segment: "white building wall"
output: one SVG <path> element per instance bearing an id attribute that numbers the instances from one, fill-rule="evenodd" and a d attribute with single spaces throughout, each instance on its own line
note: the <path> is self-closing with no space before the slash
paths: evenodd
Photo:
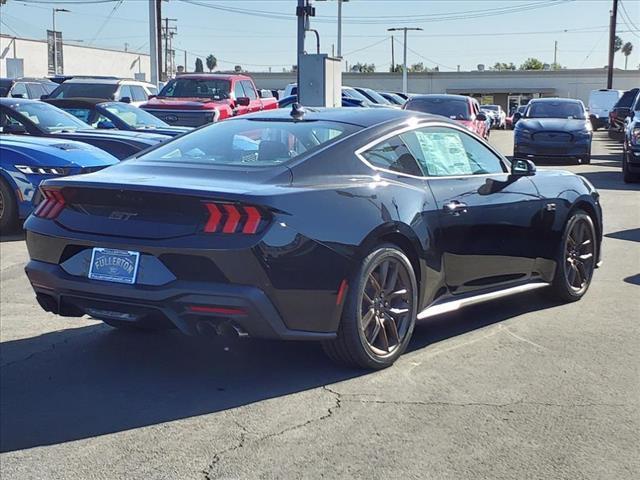
<path id="1" fill-rule="evenodd" d="M 554 71 L 520 71 L 498 72 L 491 71 L 477 72 L 437 72 L 409 74 L 408 89 L 410 93 L 523 93 L 541 91 L 547 96 L 552 95 L 580 99 L 587 104 L 590 90 L 606 88 L 606 69 L 566 70 Z M 380 73 L 369 74 L 359 73 L 343 73 L 343 85 L 367 87 L 384 91 L 402 91 L 402 74 Z M 273 73 L 257 72 L 251 74 L 259 88 L 270 89 L 283 89 L 288 83 L 297 81 L 295 73 Z M 640 70 L 615 70 L 613 88 L 624 90 L 640 86 Z"/>
<path id="2" fill-rule="evenodd" d="M 75 45 L 64 44 L 63 49 L 64 75 L 94 75 L 115 76 L 125 78 L 132 78 L 139 72 L 144 73 L 146 79 L 150 79 L 150 66 L 149 55 Z M 47 42 L 43 41 L 16 38 L 15 43 L 15 57 L 24 59 L 24 77 L 44 77 L 48 75 Z M 6 66 L 6 59 L 14 57 L 14 38 L 2 35 L 0 39 L 0 77 L 5 77 L 7 73 Z"/>

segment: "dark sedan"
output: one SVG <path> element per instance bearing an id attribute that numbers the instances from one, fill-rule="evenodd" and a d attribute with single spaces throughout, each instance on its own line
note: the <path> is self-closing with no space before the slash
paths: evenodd
<path id="1" fill-rule="evenodd" d="M 32 135 L 38 137 L 52 137 L 80 141 L 93 145 L 106 151 L 119 159 L 123 159 L 168 140 L 169 136 L 150 133 L 146 133 L 96 129 L 78 119 L 72 115 L 54 106 L 41 101 L 11 98 L 1 98 L 0 103 L 0 134 Z"/>
<path id="2" fill-rule="evenodd" d="M 115 129 L 129 131 L 137 131 L 167 135 L 173 137 L 189 132 L 193 129 L 189 127 L 172 126 L 146 111 L 127 103 L 101 99 L 85 98 L 66 98 L 62 99 L 48 99 L 44 101 L 61 109 L 73 115 L 88 124 L 99 129 Z"/>
<path id="3" fill-rule="evenodd" d="M 514 157 L 534 160 L 570 160 L 580 164 L 589 164 L 591 160 L 592 127 L 584 106 L 580 100 L 559 98 L 531 99 L 524 114 L 517 123 L 514 130 Z"/>
<path id="4" fill-rule="evenodd" d="M 365 368 L 382 368 L 391 365 L 407 347 L 416 321 L 471 304 L 540 288 L 561 301 L 578 301 L 588 289 L 600 254 L 602 219 L 598 193 L 586 179 L 563 171 L 536 172 L 535 165 L 523 159 L 511 164 L 493 148 L 457 124 L 446 119 L 398 109 L 302 109 L 298 107 L 247 115 L 210 125 L 101 172 L 45 182 L 42 188 L 46 199 L 25 223 L 30 260 L 25 270 L 42 308 L 63 316 L 91 316 L 115 327 L 146 329 L 176 327 L 186 334 L 235 332 L 253 337 L 319 341 L 332 360 Z"/>
<path id="5" fill-rule="evenodd" d="M 634 104 L 630 110 L 628 123 L 625 128 L 623 143 L 623 158 L 622 162 L 623 180 L 627 183 L 640 181 L 640 92 L 636 98 Z"/>

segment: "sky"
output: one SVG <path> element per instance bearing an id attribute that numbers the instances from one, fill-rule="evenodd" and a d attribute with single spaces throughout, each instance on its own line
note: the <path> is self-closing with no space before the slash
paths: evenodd
<path id="1" fill-rule="evenodd" d="M 343 4 L 343 56 L 349 64 L 359 62 L 376 64 L 376 71 L 388 71 L 391 64 L 391 27 L 421 27 L 423 31 L 409 32 L 408 65 L 420 62 L 431 68 L 438 66 L 441 71 L 476 69 L 478 64 L 490 66 L 499 61 L 520 65 L 527 57 L 535 57 L 546 63 L 553 63 L 554 41 L 558 41 L 557 62 L 569 68 L 599 68 L 607 64 L 609 11 L 613 0 L 350 0 Z M 238 64 L 250 71 L 281 71 L 295 63 L 296 37 L 295 0 L 170 0 L 162 2 L 163 16 L 176 19 L 177 33 L 174 39 L 174 47 L 188 51 L 188 63 L 191 70 L 197 56 L 216 55 L 219 69 L 229 69 Z M 4 34 L 40 39 L 46 38 L 46 30 L 51 28 L 53 8 L 66 8 L 72 12 L 56 14 L 56 24 L 66 42 L 81 41 L 85 45 L 123 49 L 148 53 L 148 4 L 146 0 L 8 0 L 7 5 L 0 8 L 0 31 Z M 640 62 L 640 0 L 620 0 L 618 19 L 619 37 L 634 44 L 634 50 L 628 61 L 629 68 L 637 69 Z M 322 52 L 330 53 L 337 42 L 337 0 L 315 0 L 316 17 L 311 20 L 311 26 L 320 32 Z M 402 32 L 395 32 L 395 63 L 402 62 Z M 308 33 L 306 47 L 310 52 L 315 50 L 315 37 Z M 624 56 L 617 53 L 615 67 L 624 68 Z M 183 64 L 184 53 L 178 51 L 177 64 Z"/>

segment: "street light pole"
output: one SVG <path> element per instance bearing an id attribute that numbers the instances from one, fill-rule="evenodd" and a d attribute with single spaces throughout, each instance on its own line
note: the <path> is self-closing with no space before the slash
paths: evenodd
<path id="1" fill-rule="evenodd" d="M 63 12 L 70 13 L 70 10 L 62 8 L 52 8 L 52 17 L 53 39 L 53 59 L 54 75 L 58 75 L 57 52 L 57 46 L 56 25 L 56 12 Z"/>
<path id="2" fill-rule="evenodd" d="M 404 37 L 403 60 L 403 93 L 406 94 L 408 89 L 408 82 L 407 59 L 407 33 L 409 30 L 414 31 L 422 31 L 423 29 L 419 27 L 402 27 L 398 28 L 390 28 L 386 31 L 403 31 Z"/>

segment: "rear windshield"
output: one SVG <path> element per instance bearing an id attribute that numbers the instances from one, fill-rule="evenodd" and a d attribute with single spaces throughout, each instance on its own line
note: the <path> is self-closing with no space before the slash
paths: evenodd
<path id="1" fill-rule="evenodd" d="M 574 102 L 559 102 L 537 102 L 531 103 L 527 112 L 526 116 L 530 118 L 563 118 L 584 119 L 586 116 L 581 104 Z"/>
<path id="2" fill-rule="evenodd" d="M 481 108 L 482 109 L 495 111 L 499 111 L 499 106 L 495 105 L 482 105 Z"/>
<path id="3" fill-rule="evenodd" d="M 640 90 L 636 88 L 626 91 L 618 101 L 614 107 L 630 108 L 636 96 Z"/>
<path id="4" fill-rule="evenodd" d="M 468 101 L 460 99 L 438 98 L 412 98 L 407 101 L 404 108 L 408 110 L 413 110 L 425 113 L 444 116 L 451 119 L 460 120 L 466 120 L 470 119 L 470 114 Z"/>
<path id="5" fill-rule="evenodd" d="M 80 120 L 71 114 L 61 109 L 43 102 L 33 101 L 22 103 L 17 103 L 11 106 L 13 111 L 21 115 L 35 124 L 43 130 L 50 133 L 63 132 L 72 132 L 81 129 L 91 128 L 86 123 Z"/>
<path id="6" fill-rule="evenodd" d="M 238 119 L 217 123 L 195 131 L 153 150 L 133 161 L 147 160 L 167 162 L 218 165 L 235 165 L 245 167 L 262 167 L 284 164 L 302 155 L 334 142 L 341 137 L 356 131 L 358 127 L 352 125 L 326 121 L 307 121 L 299 122 Z"/>
<path id="7" fill-rule="evenodd" d="M 94 84 L 90 83 L 63 83 L 54 90 L 50 96 L 50 98 L 76 98 L 80 97 L 89 98 L 112 99 L 118 87 L 117 84 L 106 84 L 98 83 Z"/>
<path id="8" fill-rule="evenodd" d="M 216 79 L 178 78 L 170 81 L 164 86 L 159 95 L 161 97 L 203 98 L 218 100 L 228 99 L 230 92 L 230 81 L 226 80 Z"/>

